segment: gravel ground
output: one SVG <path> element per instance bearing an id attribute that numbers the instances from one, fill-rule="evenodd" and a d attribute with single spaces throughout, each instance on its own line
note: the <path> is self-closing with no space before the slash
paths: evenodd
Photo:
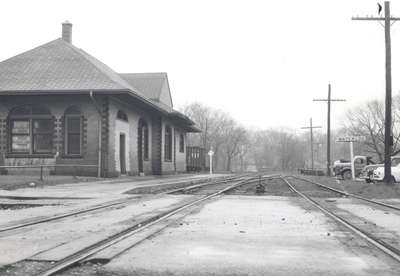
<path id="1" fill-rule="evenodd" d="M 261 183 L 265 190 L 264 192 L 257 192 L 257 187 L 259 183 L 258 182 L 244 185 L 226 193 L 226 194 L 243 195 L 263 195 L 286 196 L 296 196 L 294 192 L 293 192 L 283 180 L 279 179 L 271 179 L 267 180 L 263 180 Z"/>
<path id="2" fill-rule="evenodd" d="M 370 184 L 363 182 L 337 180 L 334 178 L 310 176 L 299 176 L 337 189 L 370 198 L 375 198 L 379 199 L 388 198 L 400 198 L 400 184 L 398 183 L 393 186 L 388 186 L 382 183 L 374 184 Z M 265 180 L 261 183 L 265 188 L 265 192 L 261 194 L 256 192 L 256 187 L 258 183 L 244 185 L 228 193 L 231 195 L 249 195 L 256 196 L 260 195 L 293 197 L 289 200 L 297 200 L 292 196 L 296 196 L 281 179 L 273 179 L 271 180 Z M 60 274 L 64 276 L 69 275 L 80 275 L 99 276 L 114 275 L 118 276 L 123 275 L 169 275 L 169 273 L 158 274 L 158 271 L 150 271 L 138 269 L 129 272 L 106 270 L 102 264 L 94 263 L 87 263 L 74 267 Z M 336 205 L 346 199 L 341 197 L 336 193 L 319 188 L 313 184 L 298 180 L 290 179 L 297 189 L 318 200 L 338 212 L 343 212 Z M 11 265 L 5 266 L 0 268 L 0 275 L 9 275 L 13 276 L 20 275 L 35 275 L 40 271 L 50 266 L 51 262 L 43 262 L 24 261 Z M 393 232 L 382 231 L 385 230 L 377 227 L 375 223 L 364 218 L 359 223 L 368 230 L 377 234 L 381 233 L 382 237 L 394 243 L 394 239 Z M 368 245 L 352 244 L 353 241 L 339 235 L 333 235 L 341 241 L 339 242 L 351 252 L 358 249 L 367 250 Z M 128 193 L 151 193 L 162 192 L 163 187 L 149 186 L 129 191 Z M 172 184 L 169 188 L 177 188 L 197 184 L 192 182 Z M 228 275 L 244 275 L 234 271 Z M 354 217 L 350 213 L 346 212 L 349 217 Z M 170 274 L 171 275 L 181 275 L 175 272 Z M 281 219 L 282 223 L 288 221 L 285 217 L 285 220 Z M 331 233 L 326 234 L 330 237 Z M 212 273 L 205 275 L 213 275 Z"/>
<path id="3" fill-rule="evenodd" d="M 43 262 L 27 261 L 23 261 L 11 265 L 7 265 L 2 267 L 0 267 L 0 275 L 5 276 L 20 276 L 35 275 L 39 273 L 41 271 L 51 266 L 51 262 Z"/>

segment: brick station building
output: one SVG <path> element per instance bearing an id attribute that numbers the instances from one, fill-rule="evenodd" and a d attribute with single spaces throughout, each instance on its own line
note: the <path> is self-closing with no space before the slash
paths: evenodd
<path id="1" fill-rule="evenodd" d="M 62 38 L 57 39 L 26 52 L 0 62 L 0 165 L 6 166 L 17 165 L 95 165 L 99 167 L 82 167 L 79 171 L 87 175 L 116 176 L 122 174 L 167 174 L 186 171 L 186 160 L 185 145 L 186 133 L 198 131 L 193 122 L 186 116 L 174 110 L 166 73 L 151 73 L 119 74 L 89 54 L 71 44 L 72 39 L 72 24 L 66 21 L 62 26 Z M 72 173 L 70 166 L 56 166 L 54 173 Z"/>

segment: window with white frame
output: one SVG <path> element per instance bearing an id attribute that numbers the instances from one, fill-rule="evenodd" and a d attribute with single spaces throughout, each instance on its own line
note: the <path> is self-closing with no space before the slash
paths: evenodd
<path id="1" fill-rule="evenodd" d="M 51 114 L 48 109 L 40 106 L 30 105 L 16 107 L 9 112 L 9 129 L 10 127 L 9 136 L 9 153 L 16 154 L 48 154 L 52 153 L 53 145 L 53 141 L 54 123 Z"/>

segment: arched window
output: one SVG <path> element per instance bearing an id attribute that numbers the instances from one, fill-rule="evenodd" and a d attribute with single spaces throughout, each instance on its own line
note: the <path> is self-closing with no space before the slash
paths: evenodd
<path id="1" fill-rule="evenodd" d="M 165 161 L 171 161 L 172 159 L 172 131 L 170 126 L 166 126 L 165 129 L 165 143 L 164 147 L 165 151 Z"/>
<path id="2" fill-rule="evenodd" d="M 53 121 L 51 114 L 47 108 L 41 106 L 29 105 L 17 107 L 11 110 L 9 114 L 10 139 L 9 148 L 10 153 L 21 154 L 48 154 L 52 152 L 53 144 L 53 132 L 54 128 Z"/>
<path id="3" fill-rule="evenodd" d="M 120 109 L 117 113 L 117 118 L 120 120 L 128 122 L 128 118 L 125 112 L 121 111 Z"/>
<path id="4" fill-rule="evenodd" d="M 82 141 L 82 120 L 81 113 L 80 109 L 74 106 L 70 106 L 65 112 L 65 117 L 64 115 L 65 123 L 65 155 L 81 155 Z"/>
<path id="5" fill-rule="evenodd" d="M 184 134 L 180 134 L 179 145 L 179 152 L 183 153 L 184 152 L 185 144 L 184 138 Z"/>

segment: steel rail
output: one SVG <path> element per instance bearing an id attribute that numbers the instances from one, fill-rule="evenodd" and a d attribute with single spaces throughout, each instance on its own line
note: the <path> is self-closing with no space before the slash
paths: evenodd
<path id="1" fill-rule="evenodd" d="M 316 182 L 303 178 L 295 176 L 287 176 L 289 177 L 313 184 L 325 189 L 335 192 L 342 195 L 355 198 L 372 203 L 378 205 L 382 206 L 399 211 L 400 211 L 400 207 L 388 204 L 378 201 L 373 200 L 366 198 L 353 194 L 343 191 L 335 189 L 320 183 Z"/>
<path id="2" fill-rule="evenodd" d="M 11 226 L 0 228 L 0 233 L 13 230 L 22 228 L 47 222 L 53 221 L 72 216 L 87 213 L 93 211 L 110 207 L 117 205 L 120 205 L 127 202 L 129 200 L 126 200 L 122 202 L 116 202 L 98 206 L 90 208 L 72 212 L 70 212 L 41 219 L 25 223 L 16 224 Z"/>
<path id="3" fill-rule="evenodd" d="M 219 181 L 215 182 L 203 183 L 197 184 L 190 186 L 179 188 L 178 188 L 174 190 L 165 192 L 165 194 L 170 194 L 178 192 L 185 192 L 198 188 L 202 188 L 206 186 L 212 186 L 210 185 L 220 184 L 227 181 L 237 180 L 241 178 L 249 177 L 253 177 L 249 175 L 245 175 L 243 176 L 234 177 Z M 260 176 L 262 180 L 275 178 L 279 178 L 281 176 L 277 174 L 277 175 Z M 249 182 L 245 184 L 248 184 L 253 183 L 261 179 L 258 177 L 254 176 L 252 181 Z"/>
<path id="4" fill-rule="evenodd" d="M 96 206 L 69 212 L 61 214 L 35 220 L 29 222 L 16 224 L 9 226 L 0 228 L 0 233 L 18 229 L 30 226 L 36 225 L 61 219 L 78 215 L 89 213 L 93 211 L 124 204 L 128 203 L 133 200 L 138 198 L 127 198 L 120 200 L 116 200 L 111 202 L 107 202 L 100 205 L 96 205 Z M 200 185 L 204 185 L 205 186 L 209 185 L 220 184 L 227 181 L 232 181 L 243 176 L 238 176 L 234 176 L 227 178 L 229 179 L 224 179 L 209 183 L 212 179 L 208 179 L 206 183 L 198 184 L 177 189 L 175 190 L 187 189 L 191 189 L 191 187 L 196 188 Z M 166 192 L 156 193 L 158 194 L 169 194 L 175 191 L 168 191 Z M 165 184 L 168 185 L 174 185 L 172 184 Z"/>
<path id="5" fill-rule="evenodd" d="M 399 262 L 400 262 L 400 251 L 396 248 L 375 237 L 371 234 L 355 226 L 351 223 L 343 218 L 337 215 L 325 208 L 317 202 L 310 197 L 297 190 L 288 180 L 283 177 L 282 176 L 282 180 L 297 194 L 303 198 L 321 211 L 325 214 L 330 217 L 337 222 L 341 224 L 371 244 Z"/>
<path id="6" fill-rule="evenodd" d="M 254 179 L 250 179 L 242 180 L 218 191 L 177 207 L 163 213 L 144 220 L 130 227 L 85 248 L 57 262 L 48 269 L 37 274 L 37 276 L 48 276 L 53 275 L 58 272 L 60 272 L 77 263 L 108 247 L 125 239 L 133 235 L 142 230 L 160 222 L 176 214 L 202 202 L 222 194 L 243 184 Z"/>

